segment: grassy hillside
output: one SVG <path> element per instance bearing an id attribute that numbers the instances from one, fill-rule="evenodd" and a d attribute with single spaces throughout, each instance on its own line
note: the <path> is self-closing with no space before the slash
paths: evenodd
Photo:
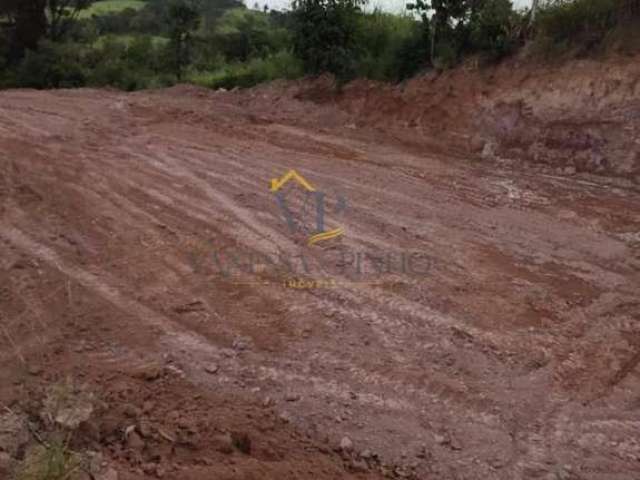
<path id="1" fill-rule="evenodd" d="M 103 0 L 94 3 L 87 9 L 80 13 L 80 18 L 89 18 L 94 15 L 97 16 L 110 13 L 115 13 L 129 8 L 137 10 L 141 9 L 146 3 L 142 0 Z"/>

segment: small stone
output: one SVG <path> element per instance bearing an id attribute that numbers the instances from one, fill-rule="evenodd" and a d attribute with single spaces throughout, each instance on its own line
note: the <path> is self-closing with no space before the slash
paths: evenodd
<path id="1" fill-rule="evenodd" d="M 119 478 L 118 472 L 114 469 L 112 468 L 108 468 L 103 471 L 103 472 L 98 474 L 94 474 L 93 477 L 96 480 L 118 480 Z"/>
<path id="2" fill-rule="evenodd" d="M 441 445 L 445 444 L 447 441 L 445 436 L 439 434 L 435 434 L 434 437 L 435 442 Z"/>
<path id="3" fill-rule="evenodd" d="M 141 373 L 141 377 L 145 380 L 150 382 L 159 379 L 162 375 L 163 371 L 161 368 L 157 367 L 150 367 L 146 369 Z"/>
<path id="4" fill-rule="evenodd" d="M 576 172 L 576 168 L 573 166 L 568 166 L 564 168 L 563 173 L 567 175 L 574 175 Z"/>
<path id="5" fill-rule="evenodd" d="M 139 435 L 134 431 L 128 434 L 126 441 L 128 449 L 129 448 L 132 450 L 138 451 L 144 449 L 145 443 Z"/>
<path id="6" fill-rule="evenodd" d="M 471 151 L 475 153 L 479 153 L 483 151 L 485 144 L 485 140 L 478 136 L 474 136 L 470 141 L 470 147 Z"/>
<path id="7" fill-rule="evenodd" d="M 357 459 L 351 461 L 351 470 L 354 472 L 359 473 L 363 473 L 369 470 L 368 464 L 363 460 Z"/>
<path id="8" fill-rule="evenodd" d="M 289 392 L 291 393 L 287 393 L 285 397 L 285 400 L 289 402 L 294 402 L 300 400 L 300 395 L 293 393 Z"/>
<path id="9" fill-rule="evenodd" d="M 249 344 L 245 341 L 241 339 L 237 339 L 233 341 L 232 348 L 237 351 L 244 351 L 249 349 Z"/>
<path id="10" fill-rule="evenodd" d="M 291 422 L 291 418 L 290 414 L 286 412 L 282 412 L 279 416 L 280 421 L 281 421 L 284 423 L 289 423 Z"/>
<path id="11" fill-rule="evenodd" d="M 216 364 L 210 364 L 205 367 L 205 372 L 209 374 L 216 374 L 219 370 L 219 366 Z"/>
<path id="12" fill-rule="evenodd" d="M 449 442 L 451 449 L 456 450 L 462 450 L 462 446 L 460 442 L 457 439 L 453 438 Z"/>
<path id="13" fill-rule="evenodd" d="M 0 451 L 0 478 L 11 478 L 10 476 L 14 466 L 14 461 L 8 453 Z"/>
<path id="14" fill-rule="evenodd" d="M 139 408 L 132 404 L 125 404 L 122 409 L 123 414 L 128 417 L 131 418 L 137 418 L 141 415 L 141 411 Z"/>
<path id="15" fill-rule="evenodd" d="M 412 475 L 411 474 L 406 468 L 401 466 L 397 466 L 394 470 L 395 475 L 400 478 L 408 478 Z"/>
<path id="16" fill-rule="evenodd" d="M 213 442 L 217 451 L 224 454 L 231 454 L 233 451 L 233 440 L 230 434 L 222 434 L 221 435 L 217 435 L 213 438 Z"/>
<path id="17" fill-rule="evenodd" d="M 340 444 L 340 449 L 344 452 L 348 452 L 352 451 L 354 446 L 352 440 L 348 437 L 346 436 L 341 439 Z"/>
<path id="18" fill-rule="evenodd" d="M 365 449 L 360 453 L 360 457 L 363 459 L 369 459 L 373 457 L 373 456 L 372 452 L 368 449 Z"/>
<path id="19" fill-rule="evenodd" d="M 9 412 L 0 415 L 0 452 L 5 452 L 11 457 L 18 458 L 19 452 L 23 450 L 30 440 L 30 435 L 26 417 L 19 416 Z"/>
<path id="20" fill-rule="evenodd" d="M 42 367 L 35 365 L 30 365 L 28 368 L 28 373 L 33 376 L 40 376 L 43 372 L 43 371 Z"/>
<path id="21" fill-rule="evenodd" d="M 151 436 L 152 432 L 151 425 L 149 421 L 147 420 L 140 420 L 137 426 L 137 430 L 142 437 L 144 438 L 148 438 Z"/>

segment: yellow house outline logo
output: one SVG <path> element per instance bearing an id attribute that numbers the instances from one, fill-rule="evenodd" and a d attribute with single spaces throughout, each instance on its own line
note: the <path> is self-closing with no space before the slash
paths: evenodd
<path id="1" fill-rule="evenodd" d="M 315 192 L 316 190 L 308 181 L 294 170 L 293 169 L 288 171 L 285 175 L 278 179 L 272 179 L 270 189 L 272 192 L 276 192 L 280 190 L 284 185 L 290 181 L 294 180 L 295 181 L 308 191 Z"/>
<path id="2" fill-rule="evenodd" d="M 271 180 L 270 187 L 271 192 L 276 193 L 282 189 L 289 181 L 294 181 L 300 185 L 301 187 L 310 192 L 317 192 L 317 190 L 301 175 L 292 169 L 280 178 Z M 341 226 L 334 229 L 320 232 L 311 236 L 308 240 L 308 245 L 313 245 L 319 242 L 336 238 L 344 234 L 344 230 Z"/>

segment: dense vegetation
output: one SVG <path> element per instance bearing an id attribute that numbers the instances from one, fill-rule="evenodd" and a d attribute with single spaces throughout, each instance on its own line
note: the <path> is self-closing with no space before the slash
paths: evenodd
<path id="1" fill-rule="evenodd" d="M 559 56 L 592 55 L 610 49 L 630 51 L 640 46 L 640 0 L 551 0 L 538 6 L 533 17 L 531 10 L 515 10 L 510 0 L 415 0 L 404 16 L 364 10 L 365 0 L 293 0 L 291 11 L 277 12 L 255 6 L 251 10 L 238 0 L 0 0 L 0 87 L 42 87 L 110 86 L 130 90 L 170 85 L 182 80 L 214 88 L 246 87 L 268 80 L 329 72 L 344 80 L 359 76 L 388 81 L 400 81 L 424 69 L 453 67 L 468 56 L 484 62 L 494 62 L 527 46 L 530 55 Z"/>

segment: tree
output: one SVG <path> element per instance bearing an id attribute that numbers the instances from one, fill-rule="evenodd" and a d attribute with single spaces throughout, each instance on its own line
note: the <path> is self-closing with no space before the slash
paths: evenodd
<path id="1" fill-rule="evenodd" d="M 307 72 L 314 74 L 325 72 L 333 73 L 341 80 L 346 80 L 354 74 L 357 49 L 355 38 L 357 29 L 357 17 L 367 0 L 294 0 L 293 4 L 292 23 L 294 34 L 294 52 L 302 61 Z"/>
<path id="2" fill-rule="evenodd" d="M 58 41 L 68 30 L 80 10 L 89 6 L 92 0 L 0 0 L 0 16 L 4 16 L 7 20 L 3 27 L 9 31 L 10 45 L 10 51 L 9 56 L 14 60 L 23 57 L 25 50 L 36 50 L 40 41 L 46 37 Z"/>
<path id="3" fill-rule="evenodd" d="M 186 0 L 174 0 L 170 5 L 168 11 L 168 17 L 170 40 L 169 47 L 172 53 L 172 62 L 174 71 L 178 80 L 182 79 L 184 67 L 190 63 L 192 40 L 191 32 L 198 27 L 200 16 L 199 10 L 193 3 Z"/>
<path id="4" fill-rule="evenodd" d="M 510 0 L 484 0 L 483 4 L 479 10 L 473 14 L 469 22 L 470 36 L 473 51 L 482 52 L 489 60 L 496 60 L 501 58 L 507 54 L 513 49 L 515 42 L 513 31 L 516 20 L 514 16 L 513 6 Z"/>
<path id="5" fill-rule="evenodd" d="M 435 65 L 436 55 L 436 48 L 441 39 L 445 40 L 448 33 L 450 34 L 454 26 L 458 27 L 460 22 L 463 22 L 470 9 L 476 2 L 472 0 L 416 0 L 415 3 L 407 4 L 407 8 L 418 12 L 421 16 L 423 23 L 430 33 L 430 55 L 431 63 Z"/>
<path id="6" fill-rule="evenodd" d="M 48 36 L 51 40 L 56 41 L 63 37 L 69 30 L 70 27 L 77 18 L 80 11 L 88 7 L 92 2 L 92 0 L 48 0 L 47 5 L 47 18 L 49 19 Z"/>

